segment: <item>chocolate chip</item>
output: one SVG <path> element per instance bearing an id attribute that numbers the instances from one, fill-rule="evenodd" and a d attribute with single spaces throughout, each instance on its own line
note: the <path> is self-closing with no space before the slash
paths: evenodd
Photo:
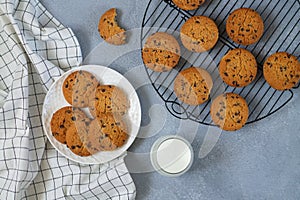
<path id="1" fill-rule="evenodd" d="M 104 92 L 107 90 L 103 89 L 100 91 Z"/>
<path id="2" fill-rule="evenodd" d="M 64 125 L 60 125 L 60 128 L 65 128 Z"/>
<path id="3" fill-rule="evenodd" d="M 75 146 L 71 146 L 72 150 L 73 149 L 77 148 Z"/>
<path id="4" fill-rule="evenodd" d="M 66 83 L 65 88 L 68 88 L 69 85 L 67 84 Z"/>
<path id="5" fill-rule="evenodd" d="M 74 116 L 73 115 L 71 119 L 73 120 L 71 121 L 76 121 L 76 117 Z"/>
<path id="6" fill-rule="evenodd" d="M 231 33 L 234 33 L 234 30 L 231 30 Z"/>

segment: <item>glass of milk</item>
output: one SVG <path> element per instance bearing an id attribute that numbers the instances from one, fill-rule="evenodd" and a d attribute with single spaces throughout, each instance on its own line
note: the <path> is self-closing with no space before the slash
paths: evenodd
<path id="1" fill-rule="evenodd" d="M 151 162 L 155 170 L 156 170 L 161 174 L 167 176 L 174 177 L 179 176 L 183 174 L 188 171 L 191 166 L 193 162 L 193 150 L 190 144 L 187 140 L 179 136 L 172 135 L 168 136 L 164 136 L 158 139 L 153 145 L 151 149 L 150 158 L 151 158 Z"/>

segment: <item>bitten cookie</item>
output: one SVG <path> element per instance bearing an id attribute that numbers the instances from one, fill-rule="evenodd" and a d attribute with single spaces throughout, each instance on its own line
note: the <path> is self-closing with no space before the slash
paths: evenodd
<path id="1" fill-rule="evenodd" d="M 68 129 L 66 133 L 66 144 L 69 149 L 75 154 L 81 156 L 89 156 L 91 155 L 89 151 L 87 150 L 83 144 L 83 138 L 85 138 L 87 134 L 88 129 L 85 123 L 80 123 L 82 124 L 72 124 Z"/>
<path id="2" fill-rule="evenodd" d="M 213 122 L 222 129 L 228 131 L 234 131 L 242 128 L 246 123 L 248 119 L 249 112 L 247 103 L 244 98 L 238 95 L 238 94 L 231 93 L 227 93 L 219 96 L 215 99 L 214 99 L 212 103 L 210 112 Z"/>
<path id="3" fill-rule="evenodd" d="M 121 115 L 124 115 L 127 111 L 130 105 L 130 103 L 128 99 L 126 94 L 121 89 L 116 86 L 110 85 L 99 85 L 96 90 L 95 97 L 94 95 L 93 102 L 89 108 L 91 113 L 94 117 L 95 117 L 101 114 L 102 113 L 109 113 L 107 112 L 117 113 Z"/>
<path id="4" fill-rule="evenodd" d="M 117 12 L 115 8 L 112 8 L 104 13 L 101 17 L 98 26 L 98 30 L 100 34 L 101 37 L 107 42 L 114 45 L 121 45 L 126 43 L 126 34 L 124 29 L 119 26 L 116 20 Z"/>
<path id="5" fill-rule="evenodd" d="M 257 72 L 257 65 L 255 57 L 248 51 L 244 49 L 240 48 L 231 50 L 221 59 L 219 67 L 219 71 L 220 75 L 224 82 L 230 86 L 235 87 L 243 87 L 248 85 L 255 79 Z"/>
<path id="6" fill-rule="evenodd" d="M 214 47 L 218 40 L 219 35 L 218 28 L 214 21 L 211 19 L 207 17 L 203 16 L 194 16 L 189 19 L 185 22 L 181 28 L 180 33 L 181 40 L 183 45 L 189 50 L 195 52 L 202 52 L 207 51 Z"/>
<path id="7" fill-rule="evenodd" d="M 88 119 L 84 112 L 77 108 L 74 108 L 70 106 L 68 106 L 60 109 L 56 111 L 53 115 L 50 123 L 52 135 L 56 138 L 55 139 L 64 144 L 66 144 L 66 133 L 70 126 L 74 124 L 80 126 L 80 124 L 86 122 L 84 121 Z"/>
<path id="8" fill-rule="evenodd" d="M 163 72 L 168 71 L 175 67 L 178 63 L 180 58 L 180 47 L 176 39 L 171 35 L 167 33 L 159 32 L 156 33 L 148 37 L 144 46 L 143 45 L 142 53 L 142 57 L 143 61 L 146 66 L 154 71 L 161 72 Z"/>
<path id="9" fill-rule="evenodd" d="M 264 29 L 264 24 L 262 19 L 260 15 L 255 11 L 249 8 L 241 8 L 232 12 L 229 16 L 226 23 L 226 29 L 227 33 L 231 39 L 235 42 L 239 44 L 245 45 L 249 45 L 255 43 L 262 37 Z"/>
<path id="10" fill-rule="evenodd" d="M 277 52 L 268 57 L 263 66 L 263 72 L 265 79 L 272 88 L 279 90 L 285 90 L 290 89 L 298 83 L 300 79 L 300 63 L 295 56 L 292 55 L 285 52 Z"/>
<path id="11" fill-rule="evenodd" d="M 194 10 L 198 8 L 199 6 L 205 2 L 205 0 L 172 0 L 175 5 L 176 5 L 180 8 L 184 10 Z"/>
<path id="12" fill-rule="evenodd" d="M 209 95 L 213 85 L 213 83 L 212 79 L 210 75 L 206 70 L 199 68 L 194 67 L 190 67 L 180 72 L 175 79 L 174 84 L 174 91 L 179 100 L 180 100 L 185 103 L 191 105 L 198 105 L 203 103 L 209 99 Z"/>
<path id="13" fill-rule="evenodd" d="M 76 107 L 86 107 L 90 104 L 91 98 L 94 95 L 96 88 L 99 84 L 97 80 L 94 75 L 86 71 L 80 70 L 72 73 L 66 77 L 63 83 L 62 88 L 63 94 L 67 102 L 72 105 Z"/>

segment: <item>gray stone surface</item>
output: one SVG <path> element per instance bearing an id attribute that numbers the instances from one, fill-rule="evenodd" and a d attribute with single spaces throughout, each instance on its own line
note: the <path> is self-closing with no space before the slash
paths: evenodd
<path id="1" fill-rule="evenodd" d="M 179 120 L 168 113 L 163 102 L 153 89 L 145 75 L 139 49 L 139 43 L 138 33 L 134 31 L 130 36 L 129 41 L 130 48 L 126 54 L 122 53 L 125 47 L 113 47 L 104 43 L 97 33 L 98 20 L 103 12 L 112 7 L 118 8 L 119 14 L 118 18 L 121 25 L 128 30 L 141 27 L 142 19 L 148 0 L 129 1 L 111 0 L 107 1 L 101 0 L 41 0 L 45 7 L 65 25 L 71 27 L 77 36 L 81 45 L 84 58 L 88 58 L 84 62 L 107 65 L 125 75 L 137 89 L 142 104 L 142 126 L 140 135 L 129 150 L 128 156 L 126 161 L 137 188 L 137 200 L 152 199 L 300 199 L 300 89 L 293 90 L 295 94 L 291 102 L 278 112 L 264 120 L 248 125 L 238 132 L 223 132 L 216 145 L 210 153 L 201 160 L 198 156 L 200 148 L 209 127 L 190 122 Z M 152 171 L 148 155 L 152 144 L 158 137 L 169 134 L 180 134 L 192 142 L 195 158 L 191 169 L 181 177 L 173 178 L 164 177 Z M 88 57 L 92 51 L 93 55 Z"/>

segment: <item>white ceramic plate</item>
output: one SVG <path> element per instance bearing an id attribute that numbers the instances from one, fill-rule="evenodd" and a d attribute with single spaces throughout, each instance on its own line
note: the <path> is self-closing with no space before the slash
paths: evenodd
<path id="1" fill-rule="evenodd" d="M 140 127 L 141 117 L 141 109 L 139 99 L 134 88 L 126 78 L 117 72 L 109 68 L 103 66 L 95 65 L 85 65 L 72 69 L 65 73 L 57 80 L 54 83 L 49 90 L 45 98 L 43 108 L 42 117 L 44 130 L 48 138 L 51 143 L 57 150 L 59 152 L 66 157 L 74 161 L 85 164 L 96 164 L 105 163 L 112 160 L 116 158 L 125 152 L 130 146 L 133 142 L 137 135 Z M 130 107 L 127 114 L 125 114 L 124 119 L 127 124 L 129 137 L 126 143 L 121 147 L 113 151 L 103 151 L 87 157 L 78 156 L 72 153 L 67 147 L 56 140 L 52 135 L 50 123 L 52 116 L 56 111 L 62 107 L 67 106 L 71 106 L 65 99 L 62 92 L 62 85 L 65 78 L 71 73 L 78 70 L 84 70 L 89 72 L 95 75 L 95 76 L 101 84 L 109 84 L 117 86 L 123 90 L 127 95 L 130 102 Z M 87 108 L 82 109 L 90 116 Z"/>

